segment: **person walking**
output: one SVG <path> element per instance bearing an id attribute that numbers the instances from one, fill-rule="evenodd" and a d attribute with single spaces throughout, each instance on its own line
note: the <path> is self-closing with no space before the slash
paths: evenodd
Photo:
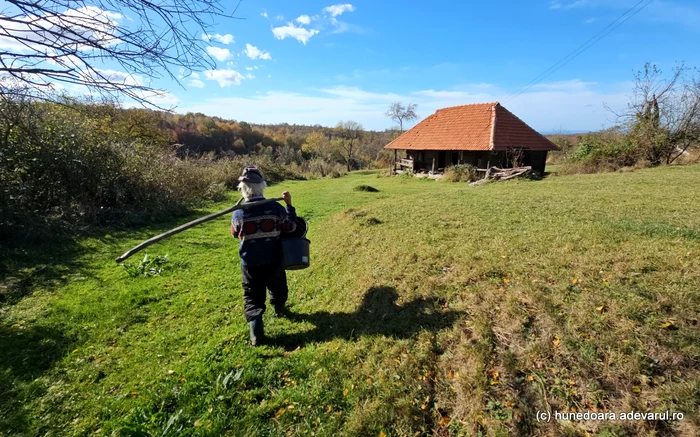
<path id="1" fill-rule="evenodd" d="M 296 212 L 292 204 L 291 194 L 285 190 L 282 195 L 286 208 L 276 202 L 272 202 L 248 208 L 234 211 L 232 218 L 231 234 L 240 240 L 239 253 L 241 261 L 242 283 L 244 302 L 244 313 L 250 329 L 250 339 L 253 346 L 258 346 L 265 341 L 263 321 L 263 315 L 266 309 L 266 290 L 269 290 L 270 300 L 276 315 L 281 317 L 287 314 L 286 305 L 288 294 L 287 281 L 282 259 L 281 234 L 294 232 L 296 228 Z M 244 199 L 244 203 L 255 202 L 265 200 L 264 193 L 267 184 L 258 168 L 250 166 L 245 168 L 239 180 L 238 188 Z"/>

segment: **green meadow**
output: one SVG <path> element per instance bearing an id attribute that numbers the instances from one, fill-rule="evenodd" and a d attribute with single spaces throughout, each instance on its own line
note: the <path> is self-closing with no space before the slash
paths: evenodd
<path id="1" fill-rule="evenodd" d="M 541 181 L 515 180 L 478 186 L 386 176 L 385 172 L 355 172 L 340 179 L 284 182 L 267 189 L 270 197 L 289 189 L 299 215 L 310 223 L 312 266 L 305 270 L 288 272 L 291 317 L 282 319 L 265 314 L 267 346 L 251 348 L 243 315 L 237 243 L 230 235 L 230 217 L 223 217 L 163 241 L 129 259 L 130 269 L 117 265 L 113 259 L 142 240 L 194 218 L 225 208 L 237 200 L 235 193 L 225 202 L 168 222 L 130 230 L 108 230 L 69 241 L 59 235 L 52 244 L 0 250 L 0 436 L 282 436 L 497 436 L 520 435 L 575 436 L 697 436 L 700 428 L 700 165 L 666 167 L 623 173 L 548 177 Z M 537 412 L 665 412 L 683 413 L 683 420 L 595 421 L 537 421 Z M 138 269 L 145 255 L 158 262 Z M 361 184 L 377 188 L 377 193 L 355 189 Z"/>

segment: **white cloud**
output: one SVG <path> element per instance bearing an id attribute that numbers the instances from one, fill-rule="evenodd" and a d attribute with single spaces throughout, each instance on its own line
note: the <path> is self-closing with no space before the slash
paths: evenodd
<path id="1" fill-rule="evenodd" d="M 173 108 L 180 103 L 180 100 L 172 94 L 168 92 L 160 90 L 154 90 L 150 91 L 140 91 L 135 93 L 138 97 L 158 106 L 165 108 Z M 122 102 L 122 105 L 127 108 L 141 107 L 141 103 L 131 99 L 129 99 Z M 82 95 L 88 94 L 95 95 L 82 87 L 74 87 L 73 91 L 77 94 Z"/>
<path id="2" fill-rule="evenodd" d="M 579 79 L 575 79 L 573 80 L 563 81 L 544 83 L 539 83 L 533 86 L 532 85 L 532 89 L 541 90 L 555 91 L 559 90 L 570 91 L 580 91 L 589 89 L 589 88 L 598 84 L 597 82 L 586 82 Z"/>
<path id="3" fill-rule="evenodd" d="M 391 121 L 383 115 L 393 101 L 413 102 L 418 104 L 417 112 L 422 120 L 440 108 L 462 104 L 501 101 L 513 90 L 504 90 L 489 84 L 468 84 L 457 89 L 443 90 L 419 90 L 407 93 L 375 92 L 353 87 L 331 87 L 312 93 L 272 92 L 246 97 L 233 97 L 212 99 L 183 109 L 233 119 L 244 119 L 259 123 L 276 123 L 283 122 L 301 124 L 333 126 L 340 120 L 352 119 L 362 123 L 366 128 L 379 130 L 391 127 Z M 613 118 L 604 107 L 604 102 L 614 109 L 624 109 L 629 99 L 628 92 L 631 84 L 620 84 L 603 91 L 598 85 L 578 80 L 542 84 L 538 90 L 534 88 L 503 105 L 534 128 L 545 133 L 561 128 L 567 130 L 596 130 L 612 124 Z"/>
<path id="4" fill-rule="evenodd" d="M 205 86 L 204 81 L 200 80 L 200 76 L 197 72 L 193 72 L 190 74 L 191 80 L 186 84 L 189 86 L 196 88 L 204 88 Z"/>
<path id="5" fill-rule="evenodd" d="M 230 34 L 220 35 L 222 34 L 216 34 L 212 35 L 208 34 L 203 34 L 202 37 L 203 40 L 209 42 L 213 40 L 220 42 L 221 44 L 228 45 L 235 42 L 235 41 L 234 37 Z"/>
<path id="6" fill-rule="evenodd" d="M 76 9 L 69 9 L 62 13 L 40 17 L 28 15 L 24 16 L 12 16 L 14 21 L 3 24 L 2 29 L 4 36 L 0 36 L 0 48 L 14 51 L 14 53 L 38 52 L 45 53 L 52 50 L 48 47 L 59 46 L 67 51 L 74 50 L 86 50 L 92 48 L 79 43 L 85 40 L 92 41 L 105 46 L 111 46 L 119 43 L 120 39 L 116 37 L 119 26 L 118 20 L 124 19 L 121 14 L 104 10 L 94 6 L 87 6 Z M 61 30 L 68 27 L 72 32 L 70 38 Z M 22 67 L 15 62 L 13 66 L 17 68 Z M 66 35 L 65 39 L 59 35 Z M 24 39 L 23 43 L 17 39 Z M 5 56 L 11 57 L 13 55 L 9 54 Z M 77 43 L 74 38 L 78 39 Z"/>
<path id="7" fill-rule="evenodd" d="M 246 75 L 245 78 L 251 80 L 249 79 L 254 79 L 255 77 L 255 76 L 249 73 L 249 74 Z"/>
<path id="8" fill-rule="evenodd" d="M 205 49 L 209 55 L 222 62 L 230 59 L 234 56 L 228 49 L 210 46 Z"/>
<path id="9" fill-rule="evenodd" d="M 277 15 L 275 18 L 276 21 L 284 21 L 284 16 L 282 15 Z"/>
<path id="10" fill-rule="evenodd" d="M 297 27 L 292 23 L 287 23 L 289 24 L 286 26 L 279 27 L 271 29 L 276 39 L 283 40 L 289 37 L 293 38 L 306 45 L 310 38 L 319 33 L 319 31 L 314 29 L 313 30 L 309 30 L 302 27 Z"/>
<path id="11" fill-rule="evenodd" d="M 180 103 L 180 101 L 177 97 L 170 93 L 165 91 L 154 90 L 152 91 L 145 91 L 141 93 L 141 97 L 147 100 L 152 103 L 163 107 L 170 106 L 174 106 Z"/>
<path id="12" fill-rule="evenodd" d="M 300 15 L 295 21 L 303 25 L 309 25 L 311 22 L 311 18 L 307 15 Z"/>
<path id="13" fill-rule="evenodd" d="M 269 19 L 269 17 L 267 13 L 268 12 L 262 12 L 260 15 L 267 19 Z"/>
<path id="14" fill-rule="evenodd" d="M 335 28 L 332 33 L 337 34 L 348 32 L 354 32 L 352 33 L 363 34 L 367 32 L 365 30 L 359 26 L 341 21 L 336 18 L 346 12 L 353 12 L 356 8 L 350 4 L 337 4 L 337 5 L 325 7 L 323 11 L 331 15 L 329 19 L 331 25 Z"/>
<path id="15" fill-rule="evenodd" d="M 584 21 L 585 24 L 589 24 L 593 23 L 597 21 L 597 18 L 593 17 L 594 18 L 590 18 Z"/>
<path id="16" fill-rule="evenodd" d="M 352 12 L 357 9 L 351 4 L 338 4 L 336 5 L 329 6 L 323 9 L 325 10 L 323 11 L 331 15 L 331 17 L 341 16 L 345 12 Z"/>
<path id="17" fill-rule="evenodd" d="M 252 71 L 255 69 L 252 67 L 246 67 L 244 68 L 248 71 Z"/>
<path id="18" fill-rule="evenodd" d="M 550 2 L 550 9 L 559 10 L 567 10 L 587 6 L 589 2 L 588 0 L 578 0 L 566 3 L 562 3 L 561 1 L 554 0 Z"/>
<path id="19" fill-rule="evenodd" d="M 350 32 L 358 34 L 365 34 L 366 30 L 359 26 L 340 21 L 334 18 L 331 18 L 331 22 L 335 27 L 334 31 L 331 33 L 336 34 Z"/>
<path id="20" fill-rule="evenodd" d="M 398 94 L 392 93 L 379 93 L 367 92 L 357 87 L 338 86 L 331 88 L 321 89 L 322 92 L 333 96 L 349 99 L 355 101 L 374 102 L 378 101 L 391 102 L 398 100 L 402 97 Z"/>
<path id="21" fill-rule="evenodd" d="M 205 71 L 205 77 L 209 80 L 213 80 L 219 83 L 220 87 L 228 87 L 232 85 L 240 85 L 244 77 L 238 71 L 232 70 L 224 69 L 226 70 L 209 70 Z"/>
<path id="22" fill-rule="evenodd" d="M 242 52 L 245 54 L 251 59 L 272 60 L 271 55 L 267 52 L 261 50 L 254 46 L 250 44 L 246 44 L 246 49 Z"/>
<path id="23" fill-rule="evenodd" d="M 141 76 L 115 70 L 107 69 L 95 69 L 95 72 L 84 72 L 80 75 L 86 79 L 90 79 L 99 82 L 108 82 L 128 86 L 143 86 L 143 79 Z"/>

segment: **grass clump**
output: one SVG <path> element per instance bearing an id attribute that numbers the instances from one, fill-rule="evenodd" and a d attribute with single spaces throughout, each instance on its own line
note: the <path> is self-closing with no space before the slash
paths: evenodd
<path id="1" fill-rule="evenodd" d="M 169 255 L 150 257 L 147 253 L 138 264 L 124 263 L 123 266 L 128 275 L 132 277 L 146 276 L 147 277 L 157 276 L 166 271 L 170 271 L 184 266 L 184 264 L 180 262 L 172 262 L 169 257 Z"/>
<path id="2" fill-rule="evenodd" d="M 379 190 L 369 185 L 361 184 L 363 185 L 359 185 L 354 188 L 354 191 L 369 192 L 379 192 Z"/>

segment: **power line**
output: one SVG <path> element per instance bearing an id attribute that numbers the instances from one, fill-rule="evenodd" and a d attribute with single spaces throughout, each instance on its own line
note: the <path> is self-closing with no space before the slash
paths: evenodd
<path id="1" fill-rule="evenodd" d="M 564 66 L 598 42 L 651 4 L 655 0 L 641 0 L 611 23 L 565 57 L 550 67 L 537 77 L 506 97 L 504 100 L 505 103 L 517 97 L 537 84 Z M 648 2 L 635 11 L 634 10 L 644 2 Z M 627 15 L 634 11 L 631 15 Z"/>

